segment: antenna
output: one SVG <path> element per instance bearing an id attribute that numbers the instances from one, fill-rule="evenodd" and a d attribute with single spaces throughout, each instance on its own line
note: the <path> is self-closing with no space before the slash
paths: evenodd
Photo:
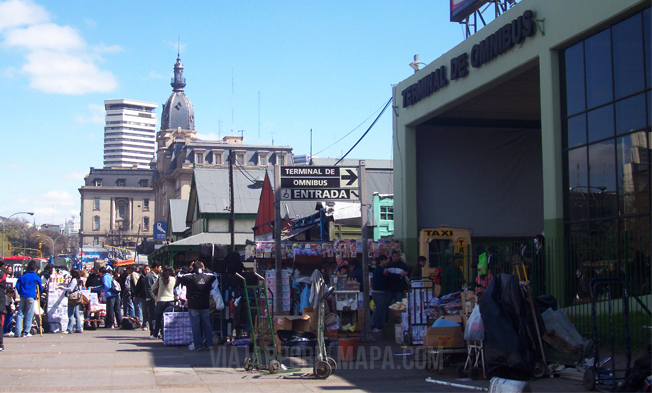
<path id="1" fill-rule="evenodd" d="M 274 134 L 272 131 L 272 147 L 274 144 Z"/>
<path id="2" fill-rule="evenodd" d="M 232 66 L 232 123 L 231 132 L 233 135 L 234 125 L 234 69 Z"/>
<path id="3" fill-rule="evenodd" d="M 260 122 L 261 114 L 260 107 L 261 109 L 260 102 L 260 91 L 258 91 L 258 137 L 260 140 Z"/>
<path id="4" fill-rule="evenodd" d="M 180 56 L 180 35 L 178 35 L 178 59 Z"/>
<path id="5" fill-rule="evenodd" d="M 312 129 L 310 129 L 310 160 L 312 163 L 312 135 L 313 137 Z"/>

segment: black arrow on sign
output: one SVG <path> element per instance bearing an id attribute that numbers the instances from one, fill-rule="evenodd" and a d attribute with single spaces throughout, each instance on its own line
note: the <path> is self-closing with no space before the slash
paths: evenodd
<path id="1" fill-rule="evenodd" d="M 349 182 L 345 185 L 352 185 L 358 178 L 358 177 L 352 170 L 348 169 L 345 170 L 348 172 L 348 175 L 342 175 L 341 178 L 343 180 L 349 180 Z"/>

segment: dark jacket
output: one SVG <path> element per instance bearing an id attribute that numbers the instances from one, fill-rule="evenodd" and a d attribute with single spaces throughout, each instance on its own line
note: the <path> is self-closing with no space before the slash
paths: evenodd
<path id="1" fill-rule="evenodd" d="M 146 299 L 149 300 L 155 300 L 156 296 L 152 290 L 152 286 L 156 280 L 157 278 L 157 274 L 152 271 L 151 271 L 145 276 L 144 285 L 144 290 L 146 294 Z"/>
<path id="2" fill-rule="evenodd" d="M 7 275 L 5 270 L 4 269 L 0 269 L 0 313 L 5 313 L 6 311 L 6 283 Z"/>
<path id="3" fill-rule="evenodd" d="M 201 269 L 199 269 L 189 273 L 180 273 L 177 277 L 177 283 L 186 286 L 186 294 L 188 301 L 188 308 L 195 310 L 202 310 L 210 308 L 210 295 L 213 288 L 213 282 L 217 279 L 214 275 L 207 273 Z"/>
<path id="4" fill-rule="evenodd" d="M 402 276 L 400 272 L 404 271 L 408 272 L 408 267 L 406 263 L 402 261 L 396 262 L 390 262 L 387 268 L 388 273 L 387 276 L 388 284 L 387 282 L 389 292 L 403 292 L 408 289 L 408 284 L 407 277 Z"/>
<path id="5" fill-rule="evenodd" d="M 387 285 L 387 277 L 388 273 L 385 267 L 379 264 L 378 264 L 374 270 L 373 275 L 373 283 L 372 290 L 375 291 L 386 292 L 388 288 Z"/>
<path id="6" fill-rule="evenodd" d="M 101 285 L 102 285 L 102 280 L 101 276 L 95 273 L 91 273 L 88 277 L 86 281 L 86 286 L 89 288 L 95 287 Z"/>

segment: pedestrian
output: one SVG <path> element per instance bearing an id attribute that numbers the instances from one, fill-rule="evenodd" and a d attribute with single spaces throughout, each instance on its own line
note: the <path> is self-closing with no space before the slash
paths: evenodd
<path id="1" fill-rule="evenodd" d="M 31 337 L 30 331 L 32 326 L 32 322 L 34 314 L 34 307 L 40 307 L 37 301 L 37 287 L 41 294 L 44 289 L 40 277 L 36 274 L 37 262 L 31 258 L 27 265 L 27 272 L 19 277 L 16 283 L 16 289 L 20 297 L 20 301 L 16 315 L 16 324 L 14 333 L 16 337 Z"/>
<path id="2" fill-rule="evenodd" d="M 94 267 L 91 272 L 88 276 L 86 282 L 86 287 L 91 288 L 102 285 L 102 277 L 99 273 L 99 268 Z"/>
<path id="3" fill-rule="evenodd" d="M 150 339 L 156 339 L 159 337 L 159 333 L 163 334 L 162 324 L 163 322 L 163 315 L 166 309 L 172 306 L 174 301 L 174 288 L 176 284 L 176 280 L 174 276 L 174 271 L 171 267 L 167 266 L 162 269 L 162 272 L 152 286 L 152 291 L 156 296 L 155 316 L 156 316 L 153 333 L 150 335 Z"/>
<path id="4" fill-rule="evenodd" d="M 145 307 L 147 314 L 147 321 L 149 325 L 150 332 L 156 328 L 154 323 L 156 315 L 155 311 L 156 299 L 156 295 L 152 290 L 152 286 L 157 279 L 161 271 L 161 265 L 157 262 L 153 262 L 149 271 L 144 278 L 143 284 L 146 297 Z"/>
<path id="5" fill-rule="evenodd" d="M 420 279 L 423 277 L 422 272 L 423 267 L 425 267 L 427 261 L 426 257 L 422 256 L 418 256 L 418 262 L 412 269 L 410 273 L 410 278 L 413 279 Z"/>
<path id="6" fill-rule="evenodd" d="M 146 306 L 147 293 L 145 289 L 146 276 L 150 271 L 150 267 L 146 265 L 142 268 L 140 272 L 140 276 L 137 281 L 136 286 L 136 294 L 135 307 L 141 306 L 140 307 L 142 317 L 141 322 L 142 326 L 142 330 L 153 330 L 153 326 L 149 322 L 150 318 L 148 313 L 147 304 Z"/>
<path id="7" fill-rule="evenodd" d="M 408 287 L 407 274 L 408 276 L 408 266 L 401 258 L 398 249 L 391 252 L 392 260 L 387 267 L 387 282 L 388 290 L 391 294 L 390 303 L 397 302 L 401 302 Z"/>
<path id="8" fill-rule="evenodd" d="M 86 287 L 86 283 L 88 275 L 87 271 L 83 270 L 80 270 L 80 277 L 81 287 Z"/>
<path id="9" fill-rule="evenodd" d="M 462 268 L 463 262 L 463 256 L 459 253 L 454 255 L 454 259 L 453 263 L 446 267 L 443 274 L 440 295 L 440 297 L 459 291 L 460 291 L 465 282 L 464 276 Z"/>
<path id="10" fill-rule="evenodd" d="M 373 273 L 373 281 L 371 294 L 375 307 L 371 319 L 370 327 L 374 333 L 382 331 L 386 322 L 388 314 L 388 310 L 392 296 L 392 295 L 388 290 L 387 275 L 390 273 L 386 269 L 389 263 L 388 257 L 382 253 L 378 258 L 376 267 Z"/>
<path id="11" fill-rule="evenodd" d="M 128 275 L 125 281 L 125 291 L 127 295 L 124 300 L 131 303 L 131 314 L 126 316 L 137 317 L 140 323 L 142 324 L 142 308 L 140 300 L 137 293 L 137 284 L 141 275 L 137 271 L 134 266 L 128 266 L 127 269 Z"/>
<path id="12" fill-rule="evenodd" d="M 133 299 L 133 290 L 135 286 L 132 283 L 132 275 L 134 272 L 134 267 L 131 265 L 126 267 L 124 272 L 124 276 L 121 295 L 123 304 L 124 315 L 127 317 L 134 317 L 136 316 Z"/>
<path id="13" fill-rule="evenodd" d="M 5 318 L 3 324 L 3 335 L 6 337 L 14 337 L 14 333 L 11 328 L 11 326 L 15 309 L 15 292 L 13 287 L 8 287 L 5 298 Z"/>
<path id="14" fill-rule="evenodd" d="M 545 267 L 544 246 L 545 240 L 543 235 L 539 234 L 534 238 L 535 250 L 535 254 L 532 259 L 532 266 L 530 279 L 532 283 L 532 294 L 534 297 L 547 294 L 545 286 Z"/>
<path id="15" fill-rule="evenodd" d="M 204 271 L 204 265 L 201 261 L 196 261 L 191 264 L 191 270 L 187 273 L 181 273 L 177 276 L 178 282 L 186 287 L 186 292 L 193 339 L 193 343 L 188 346 L 189 350 L 193 350 L 212 349 L 213 343 L 212 330 L 210 316 L 210 296 L 219 290 L 215 275 L 209 273 Z"/>
<path id="16" fill-rule="evenodd" d="M 69 334 L 73 333 L 73 326 L 76 325 L 75 333 L 82 333 L 83 329 L 83 321 L 80 315 L 80 305 L 78 304 L 72 305 L 69 301 L 67 310 L 68 322 L 67 330 L 61 333 L 64 334 Z M 71 278 L 69 283 L 64 289 L 65 296 L 81 291 L 82 283 L 80 277 L 80 271 L 73 267 L 70 272 Z"/>
<path id="17" fill-rule="evenodd" d="M 4 267 L 5 263 L 1 257 L 0 259 L 0 314 L 2 322 L 4 322 L 5 315 L 7 310 L 6 305 L 6 301 L 5 296 L 6 298 L 7 280 L 7 276 L 6 271 Z M 0 352 L 4 351 L 3 335 L 0 335 Z"/>
<path id="18" fill-rule="evenodd" d="M 106 267 L 101 267 L 99 272 L 102 276 L 102 284 L 93 288 L 96 291 L 102 291 L 106 299 L 106 311 L 105 328 L 111 329 L 115 328 L 114 322 L 115 322 L 114 318 L 117 319 L 117 327 L 121 326 L 122 320 L 122 314 L 120 306 L 120 291 L 119 284 L 113 275 L 113 271 Z"/>

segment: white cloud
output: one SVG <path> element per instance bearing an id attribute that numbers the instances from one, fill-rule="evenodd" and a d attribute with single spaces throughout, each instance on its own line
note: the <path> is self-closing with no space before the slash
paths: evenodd
<path id="1" fill-rule="evenodd" d="M 150 71 L 148 77 L 154 79 L 165 79 L 166 77 L 165 75 L 161 74 L 158 73 L 154 71 Z"/>
<path id="2" fill-rule="evenodd" d="M 54 190 L 33 198 L 33 204 L 39 206 L 37 205 L 54 206 L 72 206 L 79 203 L 79 196 L 75 196 L 65 191 L 61 190 Z"/>
<path id="3" fill-rule="evenodd" d="M 96 124 L 103 124 L 105 120 L 104 113 L 105 109 L 104 106 L 96 104 L 89 104 L 88 107 L 89 112 L 88 116 L 80 115 L 76 115 L 76 121 L 83 124 L 87 123 Z"/>
<path id="4" fill-rule="evenodd" d="M 67 180 L 75 180 L 81 182 L 85 179 L 83 178 L 89 173 L 86 171 L 70 171 L 62 174 L 61 177 Z"/>
<path id="5" fill-rule="evenodd" d="M 0 3 L 0 31 L 10 28 L 47 22 L 49 20 L 49 16 L 46 10 L 30 1 L 11 0 Z"/>
<path id="6" fill-rule="evenodd" d="M 102 69 L 97 65 L 104 60 L 98 54 L 122 51 L 119 45 L 107 45 L 103 43 L 93 46 L 88 45 L 77 29 L 69 26 L 61 26 L 50 22 L 47 10 L 29 1 L 10 0 L 0 3 L 0 32 L 4 37 L 6 46 L 24 51 L 26 63 L 19 69 L 30 79 L 29 87 L 49 93 L 70 94 L 78 95 L 93 92 L 109 92 L 116 89 L 117 81 L 112 72 Z M 10 67 L 4 73 L 11 76 L 15 73 L 14 67 Z"/>

